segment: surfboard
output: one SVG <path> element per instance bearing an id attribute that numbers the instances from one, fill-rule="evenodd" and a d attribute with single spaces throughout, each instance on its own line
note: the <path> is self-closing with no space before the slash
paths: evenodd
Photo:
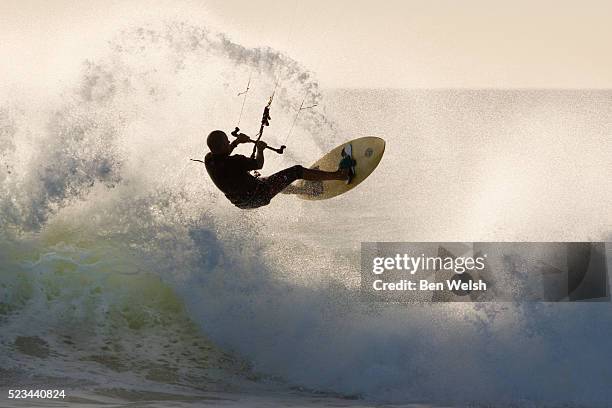
<path id="1" fill-rule="evenodd" d="M 350 145 L 352 149 L 351 155 L 356 162 L 355 167 L 355 175 L 350 184 L 346 184 L 346 181 L 335 180 L 322 182 L 323 191 L 316 195 L 310 194 L 298 194 L 298 197 L 307 200 L 322 200 L 331 198 L 347 192 L 354 188 L 366 179 L 376 168 L 380 162 L 384 153 L 385 147 L 385 141 L 377 137 L 363 137 L 346 142 L 335 148 L 314 163 L 310 168 L 316 168 L 326 171 L 336 171 L 342 157 L 342 153 L 346 146 Z M 300 188 L 305 188 L 309 181 L 300 180 L 295 184 Z"/>

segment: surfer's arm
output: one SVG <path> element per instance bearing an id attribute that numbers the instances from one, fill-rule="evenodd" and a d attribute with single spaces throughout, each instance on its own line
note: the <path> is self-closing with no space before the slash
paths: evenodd
<path id="1" fill-rule="evenodd" d="M 233 155 L 229 157 L 230 162 L 232 167 L 238 171 L 243 171 L 247 172 L 249 171 L 261 169 L 261 167 L 257 159 L 243 156 L 244 155 Z"/>
<path id="2" fill-rule="evenodd" d="M 262 169 L 264 164 L 264 151 L 267 145 L 266 143 L 262 141 L 258 141 L 256 144 L 257 150 L 257 154 L 255 159 L 257 163 L 257 167 L 254 169 L 257 170 Z"/>
<path id="3" fill-rule="evenodd" d="M 239 145 L 237 144 L 241 144 L 237 141 L 237 139 L 233 141 L 232 141 L 229 146 L 230 146 L 230 150 L 229 152 L 231 155 L 231 152 Z"/>
<path id="4" fill-rule="evenodd" d="M 250 142 L 251 140 L 247 135 L 243 134 L 238 134 L 237 136 L 236 134 L 236 139 L 230 143 L 230 154 L 239 144 L 246 143 Z"/>

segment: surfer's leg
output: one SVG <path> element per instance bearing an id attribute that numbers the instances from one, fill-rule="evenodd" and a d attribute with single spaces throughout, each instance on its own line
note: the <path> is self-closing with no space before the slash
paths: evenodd
<path id="1" fill-rule="evenodd" d="M 311 169 L 303 168 L 303 174 L 301 178 L 305 180 L 312 181 L 335 180 L 346 180 L 348 173 L 348 169 L 339 169 L 333 172 L 319 170 L 315 169 Z"/>
<path id="2" fill-rule="evenodd" d="M 302 178 L 304 169 L 302 166 L 296 165 L 280 171 L 262 180 L 268 187 L 268 190 L 271 198 L 289 187 L 291 187 L 287 193 L 292 194 L 298 194 L 297 189 L 290 185 L 295 181 Z"/>
<path id="3" fill-rule="evenodd" d="M 281 192 L 285 194 L 309 194 L 313 193 L 312 188 L 292 186 L 291 183 L 299 179 L 311 181 L 336 180 L 346 180 L 348 170 L 343 169 L 333 172 L 323 171 L 315 169 L 307 169 L 300 165 L 296 165 L 274 174 L 261 181 L 268 185 L 271 196 L 270 198 Z"/>

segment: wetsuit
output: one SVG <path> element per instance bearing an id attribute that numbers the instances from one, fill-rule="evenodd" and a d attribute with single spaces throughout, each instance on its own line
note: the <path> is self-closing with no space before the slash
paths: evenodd
<path id="1" fill-rule="evenodd" d="M 298 165 L 285 169 L 266 178 L 256 178 L 248 172 L 259 168 L 257 160 L 240 155 L 215 155 L 209 152 L 205 158 L 205 164 L 207 171 L 215 185 L 219 188 L 234 205 L 242 209 L 251 209 L 267 205 L 275 195 L 279 193 L 293 182 L 303 177 L 303 167 Z"/>

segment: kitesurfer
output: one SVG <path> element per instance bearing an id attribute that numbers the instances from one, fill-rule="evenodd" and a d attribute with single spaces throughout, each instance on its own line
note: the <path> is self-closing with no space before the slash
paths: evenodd
<path id="1" fill-rule="evenodd" d="M 338 171 L 331 172 L 305 168 L 299 165 L 293 166 L 278 172 L 268 177 L 256 177 L 250 174 L 250 171 L 262 169 L 264 164 L 264 151 L 267 147 L 266 142 L 259 140 L 255 141 L 243 134 L 236 134 L 236 139 L 230 143 L 225 132 L 218 130 L 214 130 L 207 136 L 207 144 L 210 150 L 207 154 L 204 161 L 207 171 L 215 185 L 219 188 L 234 205 L 242 209 L 252 209 L 267 205 L 278 193 L 301 194 L 308 193 L 317 195 L 322 192 L 322 180 L 345 180 L 349 183 L 352 176 L 351 166 L 355 164 L 351 158 L 341 160 Z M 240 144 L 250 142 L 255 143 L 256 151 L 256 156 L 249 158 L 240 154 L 231 155 L 232 151 Z M 299 179 L 312 181 L 310 192 L 289 185 Z"/>

